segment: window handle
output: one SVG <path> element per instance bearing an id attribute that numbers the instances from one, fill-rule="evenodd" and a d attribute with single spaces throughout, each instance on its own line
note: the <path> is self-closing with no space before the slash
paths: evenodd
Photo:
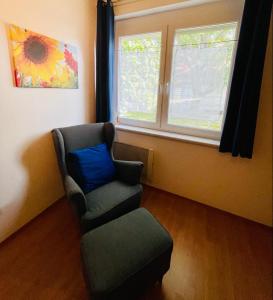
<path id="1" fill-rule="evenodd" d="M 170 88 L 170 86 L 169 82 L 167 82 L 165 88 L 166 95 L 169 96 Z"/>
<path id="2" fill-rule="evenodd" d="M 164 85 L 165 84 L 161 83 L 159 85 L 159 94 L 162 95 L 164 90 L 163 89 Z"/>

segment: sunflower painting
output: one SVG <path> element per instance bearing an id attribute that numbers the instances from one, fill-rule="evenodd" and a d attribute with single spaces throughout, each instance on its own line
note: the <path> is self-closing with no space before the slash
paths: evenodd
<path id="1" fill-rule="evenodd" d="M 9 30 L 14 67 L 15 83 L 17 87 L 57 88 L 78 88 L 78 68 L 76 48 L 53 39 L 12 25 L 10 25 Z"/>

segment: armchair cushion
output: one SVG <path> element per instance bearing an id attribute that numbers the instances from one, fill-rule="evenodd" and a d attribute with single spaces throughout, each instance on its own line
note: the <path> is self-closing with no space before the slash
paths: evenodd
<path id="1" fill-rule="evenodd" d="M 113 180 L 115 173 L 115 168 L 108 150 L 106 144 L 100 144 L 95 146 L 77 150 L 68 153 L 68 167 L 69 171 L 76 181 L 81 187 L 85 194 Z"/>
<path id="2" fill-rule="evenodd" d="M 87 203 L 87 212 L 82 216 L 81 220 L 81 224 L 84 232 L 101 225 L 126 213 L 139 207 L 142 193 L 142 187 L 140 184 L 134 185 L 129 185 L 123 182 L 115 180 L 109 183 L 100 187 L 85 195 Z"/>

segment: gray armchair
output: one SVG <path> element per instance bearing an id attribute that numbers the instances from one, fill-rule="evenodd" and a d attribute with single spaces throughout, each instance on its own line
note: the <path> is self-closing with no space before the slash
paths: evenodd
<path id="1" fill-rule="evenodd" d="M 113 160 L 116 170 L 116 176 L 115 180 L 88 193 L 84 194 L 82 190 L 69 173 L 67 163 L 67 154 L 72 151 L 78 149 L 94 146 L 102 143 L 106 143 L 113 158 L 112 147 L 115 133 L 115 129 L 113 123 L 96 123 L 55 129 L 52 131 L 55 148 L 66 194 L 68 199 L 72 204 L 80 219 L 82 231 L 86 232 L 139 207 L 142 193 L 142 187 L 140 183 L 140 178 L 143 166 L 143 162 L 123 161 Z"/>

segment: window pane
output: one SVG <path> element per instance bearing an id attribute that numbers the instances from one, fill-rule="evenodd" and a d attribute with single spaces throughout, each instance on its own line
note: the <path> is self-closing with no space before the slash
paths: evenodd
<path id="1" fill-rule="evenodd" d="M 183 126 L 201 129 L 206 129 L 220 131 L 222 123 L 230 72 L 233 49 L 235 44 L 235 40 L 236 24 L 223 25 L 184 30 L 176 30 L 175 35 L 173 50 L 172 71 L 171 76 L 168 118 L 168 124 L 179 126 Z"/>
<path id="2" fill-rule="evenodd" d="M 122 37 L 119 38 L 119 55 L 118 78 L 118 103 L 119 117 L 135 120 L 152 122 L 156 122 L 157 104 L 158 92 L 160 68 L 161 38 L 161 32 L 152 33 Z"/>

